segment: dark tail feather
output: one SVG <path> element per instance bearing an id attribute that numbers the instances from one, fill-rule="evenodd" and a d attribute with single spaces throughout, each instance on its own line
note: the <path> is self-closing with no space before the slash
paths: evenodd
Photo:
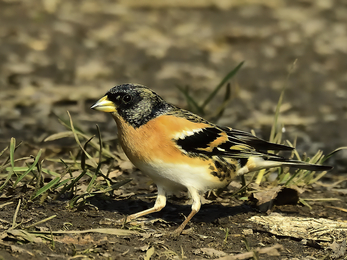
<path id="1" fill-rule="evenodd" d="M 306 163 L 301 161 L 293 160 L 286 160 L 280 159 L 282 160 L 278 160 L 281 162 L 282 166 L 289 166 L 287 167 L 302 169 L 312 171 L 327 171 L 333 169 L 333 167 L 331 166 L 314 164 Z M 271 161 L 275 161 L 277 160 L 271 159 Z"/>
<path id="2" fill-rule="evenodd" d="M 286 158 L 276 157 L 274 156 L 267 159 L 264 159 L 260 157 L 256 156 L 252 156 L 250 157 L 249 157 L 246 164 L 237 171 L 237 175 L 241 175 L 245 174 L 249 172 L 255 171 L 263 169 L 279 167 L 289 167 L 302 169 L 312 171 L 327 171 L 332 169 L 333 167 L 329 166 L 321 165 L 306 163 L 301 161 L 285 159 Z"/>
<path id="3" fill-rule="evenodd" d="M 267 149 L 265 150 L 282 151 L 290 151 L 294 149 L 293 147 L 288 146 L 280 144 L 273 143 L 269 142 L 265 143 L 260 144 L 259 142 L 259 147 L 256 147 L 257 150 L 262 150 Z"/>

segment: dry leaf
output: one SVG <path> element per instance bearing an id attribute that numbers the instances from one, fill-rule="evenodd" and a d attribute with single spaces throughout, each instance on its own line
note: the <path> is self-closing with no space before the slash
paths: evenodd
<path id="1" fill-rule="evenodd" d="M 15 253 L 24 253 L 28 254 L 32 256 L 36 256 L 34 254 L 27 250 L 21 247 L 15 245 L 11 245 L 10 247 L 12 252 Z"/>
<path id="2" fill-rule="evenodd" d="M 154 253 L 155 252 L 155 248 L 154 247 L 150 247 L 147 251 L 145 256 L 144 259 L 145 260 L 150 260 Z"/>
<path id="3" fill-rule="evenodd" d="M 345 240 L 340 243 L 337 243 L 335 240 L 334 242 L 330 244 L 329 249 L 330 249 L 334 252 L 329 256 L 333 259 L 339 259 L 344 256 L 345 256 L 346 252 L 346 240 Z"/>
<path id="4" fill-rule="evenodd" d="M 274 205 L 287 205 L 289 204 L 294 205 L 298 203 L 299 197 L 298 191 L 296 189 L 278 186 L 267 190 L 252 193 L 249 197 L 249 201 L 259 210 L 262 212 L 265 212 L 269 214 Z"/>
<path id="5" fill-rule="evenodd" d="M 193 253 L 196 254 L 203 254 L 209 257 L 209 258 L 222 257 L 228 255 L 225 252 L 221 251 L 211 248 L 202 248 L 194 250 L 193 249 Z"/>

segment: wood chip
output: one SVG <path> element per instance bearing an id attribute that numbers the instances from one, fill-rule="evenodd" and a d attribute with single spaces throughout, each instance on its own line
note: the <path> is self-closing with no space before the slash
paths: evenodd
<path id="1" fill-rule="evenodd" d="M 313 240 L 330 242 L 335 240 L 340 242 L 346 239 L 347 223 L 343 222 L 320 218 L 289 217 L 278 214 L 273 214 L 269 216 L 252 216 L 249 220 L 255 223 L 262 225 L 269 232 L 275 235 L 282 236 L 291 237 L 301 239 L 308 239 Z"/>
<path id="2" fill-rule="evenodd" d="M 279 254 L 278 250 L 283 250 L 283 246 L 279 244 L 276 244 L 270 247 L 260 248 L 253 250 L 249 252 L 239 254 L 235 255 L 230 255 L 220 258 L 217 259 L 219 260 L 237 260 L 248 259 L 252 258 L 255 254 L 266 254 L 270 256 L 280 256 L 280 252 Z"/>

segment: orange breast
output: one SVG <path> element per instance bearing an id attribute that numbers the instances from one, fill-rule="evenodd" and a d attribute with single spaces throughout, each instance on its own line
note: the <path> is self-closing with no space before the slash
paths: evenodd
<path id="1" fill-rule="evenodd" d="M 136 162 L 149 162 L 161 160 L 164 162 L 169 163 L 196 164 L 201 166 L 201 158 L 192 158 L 183 154 L 181 150 L 176 146 L 172 139 L 176 136 L 185 131 L 193 131 L 191 130 L 202 128 L 207 126 L 206 124 L 190 122 L 184 119 L 166 115 L 163 115 L 151 120 L 141 127 L 135 129 L 121 118 L 115 117 L 117 123 L 121 145 L 129 159 L 136 165 Z"/>

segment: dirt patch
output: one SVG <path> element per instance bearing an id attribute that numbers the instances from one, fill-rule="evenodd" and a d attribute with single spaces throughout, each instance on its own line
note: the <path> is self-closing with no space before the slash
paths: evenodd
<path id="1" fill-rule="evenodd" d="M 54 242 L 44 239 L 35 242 L 21 241 L 9 231 L 2 234 L 3 240 L 0 245 L 1 249 L 1 256 L 5 259 L 22 259 L 26 257 L 33 259 L 44 257 L 51 259 L 66 259 L 73 256 L 78 256 L 99 259 L 140 259 L 145 258 L 152 247 L 154 251 L 151 259 L 173 259 L 186 257 L 186 259 L 216 258 L 228 255 L 234 255 L 246 253 L 253 250 L 270 247 L 279 244 L 283 246 L 283 250 L 276 250 L 261 256 L 271 259 L 291 259 L 295 257 L 302 259 L 309 257 L 320 258 L 328 257 L 335 252 L 326 246 L 322 246 L 321 241 L 308 240 L 282 236 L 276 236 L 268 232 L 264 227 L 248 220 L 253 216 L 260 216 L 264 215 L 236 198 L 230 198 L 229 192 L 224 192 L 218 199 L 208 200 L 201 210 L 193 219 L 182 235 L 177 238 L 171 238 L 168 234 L 178 226 L 190 212 L 189 201 L 182 198 L 173 197 L 162 211 L 140 220 L 126 224 L 125 229 L 134 231 L 134 235 L 111 235 L 103 233 L 65 234 L 45 234 L 49 238 L 53 238 Z M 26 226 L 53 215 L 57 217 L 30 229 L 34 231 L 85 230 L 104 228 L 121 228 L 121 225 L 115 226 L 103 225 L 99 223 L 106 218 L 120 219 L 125 215 L 147 208 L 154 203 L 153 194 L 144 193 L 135 189 L 136 194 L 142 197 L 146 195 L 148 199 L 139 199 L 135 197 L 124 199 L 116 199 L 93 198 L 85 208 L 78 210 L 69 210 L 65 201 L 49 201 L 41 205 L 37 203 L 28 203 L 22 198 L 22 205 L 18 213 L 17 223 Z M 318 193 L 321 198 L 333 198 L 338 199 L 330 202 L 310 202 L 312 209 L 301 205 L 294 205 L 276 206 L 273 212 L 286 216 L 324 218 L 341 221 L 345 219 L 345 213 L 337 208 L 343 208 L 347 201 L 344 195 L 340 192 L 334 192 L 321 187 L 314 192 L 306 192 L 301 196 L 308 199 Z M 13 203 L 1 208 L 0 216 L 2 227 L 6 229 L 12 222 L 13 217 L 18 201 L 17 197 L 5 201 Z M 135 191 L 129 184 L 122 192 Z"/>

